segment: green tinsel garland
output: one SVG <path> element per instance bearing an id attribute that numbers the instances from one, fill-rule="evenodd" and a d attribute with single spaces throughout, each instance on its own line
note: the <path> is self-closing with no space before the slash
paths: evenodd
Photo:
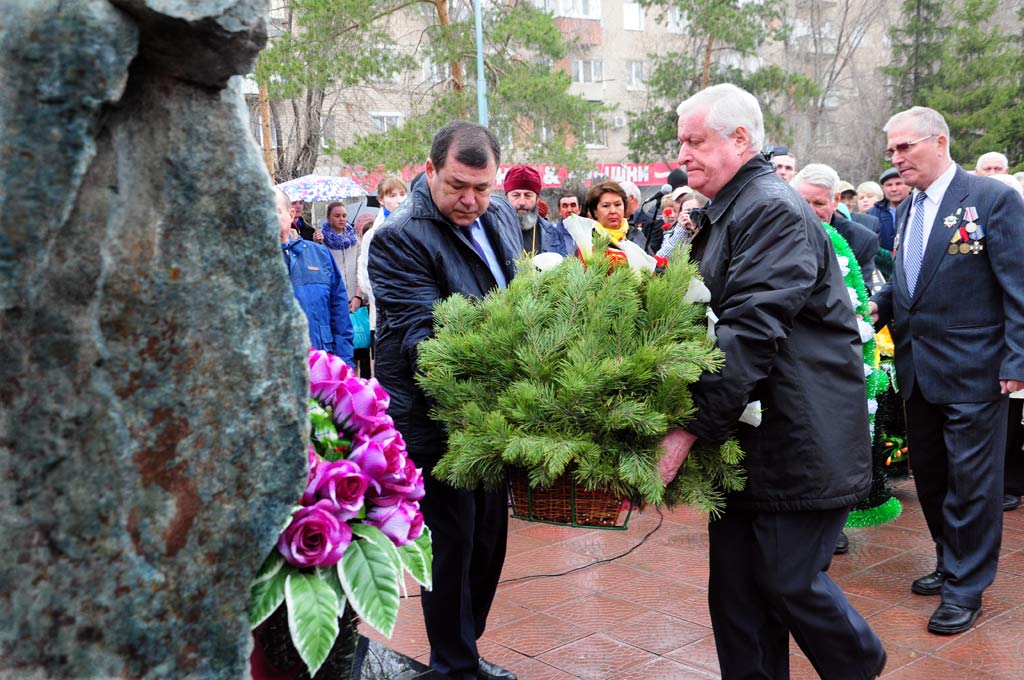
<path id="1" fill-rule="evenodd" d="M 880 505 L 869 509 L 851 511 L 845 526 L 848 527 L 863 527 L 879 525 L 892 521 L 899 517 L 902 511 L 902 506 L 899 500 L 895 497 L 890 497 L 887 501 Z"/>
<path id="2" fill-rule="evenodd" d="M 846 240 L 829 223 L 822 223 L 830 238 L 834 249 L 842 265 L 842 257 L 846 260 L 846 272 L 844 279 L 848 289 L 856 294 L 855 313 L 862 319 L 870 319 L 869 302 L 866 286 L 857 260 Z M 866 376 L 866 396 L 869 407 L 869 426 L 873 442 L 875 438 L 875 416 L 878 406 L 878 396 L 888 387 L 889 376 L 881 367 L 875 339 L 873 334 L 870 339 L 863 343 L 862 350 Z M 877 484 L 872 484 L 873 491 L 868 500 L 876 500 L 880 495 L 887 499 L 875 507 L 853 510 L 846 523 L 847 527 L 866 526 L 887 522 L 899 516 L 901 507 L 897 499 L 890 495 L 882 478 L 878 494 L 873 493 Z M 873 460 L 873 478 L 875 473 Z"/>

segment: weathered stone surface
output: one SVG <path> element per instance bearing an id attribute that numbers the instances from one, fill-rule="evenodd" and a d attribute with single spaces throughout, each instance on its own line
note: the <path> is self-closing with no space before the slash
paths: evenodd
<path id="1" fill-rule="evenodd" d="M 0 677 L 243 677 L 250 645 L 246 613 L 249 580 L 268 551 L 304 482 L 307 383 L 305 326 L 281 263 L 269 179 L 252 142 L 240 94 L 224 84 L 231 73 L 246 72 L 263 38 L 264 1 L 0 0 L 0 528 Z M 180 40 L 177 54 L 167 36 Z"/>

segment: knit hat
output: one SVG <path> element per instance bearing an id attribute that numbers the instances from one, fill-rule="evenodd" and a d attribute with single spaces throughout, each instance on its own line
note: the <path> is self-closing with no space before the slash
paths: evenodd
<path id="1" fill-rule="evenodd" d="M 540 176 L 538 172 L 529 166 L 519 165 L 509 169 L 504 179 L 503 188 L 506 194 L 512 191 L 519 190 L 527 190 L 539 194 L 542 189 L 542 184 Z"/>

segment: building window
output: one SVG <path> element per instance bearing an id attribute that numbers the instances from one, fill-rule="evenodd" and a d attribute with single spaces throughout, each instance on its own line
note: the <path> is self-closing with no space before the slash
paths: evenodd
<path id="1" fill-rule="evenodd" d="M 386 132 L 401 125 L 402 114 L 399 112 L 373 112 L 371 116 L 375 131 L 380 132 Z"/>
<path id="2" fill-rule="evenodd" d="M 626 61 L 626 83 L 627 89 L 641 89 L 644 85 L 644 63 L 641 61 Z"/>
<path id="3" fill-rule="evenodd" d="M 583 130 L 583 140 L 586 146 L 591 147 L 602 147 L 607 146 L 606 129 L 606 123 L 597 116 L 592 116 L 585 122 Z"/>
<path id="4" fill-rule="evenodd" d="M 672 33 L 681 34 L 685 32 L 688 24 L 686 17 L 679 7 L 669 7 L 666 16 L 666 27 L 668 32 Z"/>
<path id="5" fill-rule="evenodd" d="M 603 62 L 600 60 L 572 60 L 572 66 L 573 82 L 580 83 L 598 83 L 603 81 Z"/>
<path id="6" fill-rule="evenodd" d="M 624 30 L 640 31 L 644 31 L 644 10 L 640 3 L 633 0 L 626 0 L 623 5 L 624 11 Z"/>
<path id="7" fill-rule="evenodd" d="M 335 135 L 336 120 L 334 115 L 328 114 L 322 116 L 321 121 L 321 146 L 326 149 L 330 143 L 334 141 Z"/>
<path id="8" fill-rule="evenodd" d="M 442 84 L 451 80 L 451 63 L 447 62 L 443 64 L 438 64 L 427 61 L 424 66 L 424 80 L 428 81 L 435 84 Z"/>
<path id="9" fill-rule="evenodd" d="M 542 10 L 551 12 L 555 16 L 586 19 L 601 19 L 601 0 L 536 0 L 537 6 Z"/>

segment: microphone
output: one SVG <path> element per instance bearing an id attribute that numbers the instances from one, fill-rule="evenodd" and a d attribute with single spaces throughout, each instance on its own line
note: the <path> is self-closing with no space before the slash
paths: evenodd
<path id="1" fill-rule="evenodd" d="M 654 195 L 650 198 L 644 201 L 642 205 L 646 205 L 652 202 L 656 202 L 666 195 L 670 194 L 673 190 L 673 186 L 667 183 L 662 185 Z"/>

